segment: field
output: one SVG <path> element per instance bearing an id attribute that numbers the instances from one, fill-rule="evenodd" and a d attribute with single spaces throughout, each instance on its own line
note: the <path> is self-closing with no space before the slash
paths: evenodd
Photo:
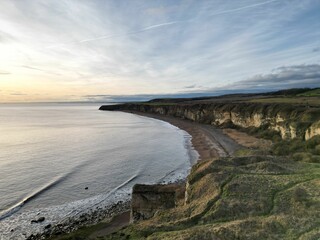
<path id="1" fill-rule="evenodd" d="M 262 98 L 249 100 L 248 102 L 263 103 L 277 103 L 296 104 L 308 106 L 320 106 L 320 97 L 271 97 L 269 98 Z"/>

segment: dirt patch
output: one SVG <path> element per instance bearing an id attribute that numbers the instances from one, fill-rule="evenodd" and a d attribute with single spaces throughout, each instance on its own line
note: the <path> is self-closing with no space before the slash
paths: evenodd
<path id="1" fill-rule="evenodd" d="M 268 149 L 271 147 L 272 143 L 272 141 L 263 139 L 260 139 L 253 136 L 248 135 L 247 133 L 241 132 L 237 130 L 228 128 L 229 129 L 223 129 L 223 133 L 227 135 L 239 144 L 248 148 L 261 149 Z"/>

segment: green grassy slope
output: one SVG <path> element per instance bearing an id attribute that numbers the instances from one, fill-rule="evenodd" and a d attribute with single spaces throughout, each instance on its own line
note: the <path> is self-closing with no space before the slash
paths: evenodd
<path id="1" fill-rule="evenodd" d="M 105 237 L 105 239 L 320 239 L 320 164 L 295 162 L 284 158 L 265 156 L 263 157 L 249 157 L 227 158 L 214 161 L 204 161 L 196 165 L 189 176 L 188 199 L 187 204 L 171 210 L 160 212 L 152 219 L 135 224 L 115 234 Z"/>
<path id="2" fill-rule="evenodd" d="M 316 88 L 318 89 L 311 90 L 303 93 L 298 94 L 297 96 L 302 97 L 320 97 L 320 88 Z"/>

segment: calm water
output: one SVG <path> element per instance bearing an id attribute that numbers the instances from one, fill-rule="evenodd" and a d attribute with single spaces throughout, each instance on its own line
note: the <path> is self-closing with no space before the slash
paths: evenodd
<path id="1" fill-rule="evenodd" d="M 100 205 L 107 205 L 122 199 L 128 198 L 132 187 L 136 183 L 149 183 L 166 182 L 185 177 L 191 165 L 196 159 L 196 153 L 190 149 L 190 135 L 167 123 L 157 120 L 126 113 L 116 112 L 98 111 L 99 104 L 28 104 L 24 105 L 8 104 L 1 104 L 0 109 L 0 220 L 0 239 L 24 239 L 23 233 L 35 233 L 44 227 L 30 226 L 30 221 L 40 214 L 47 216 L 45 221 L 55 223 L 71 215 L 86 211 Z"/>

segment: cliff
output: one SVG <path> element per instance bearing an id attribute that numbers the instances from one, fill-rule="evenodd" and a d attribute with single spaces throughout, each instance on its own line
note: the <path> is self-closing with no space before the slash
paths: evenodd
<path id="1" fill-rule="evenodd" d="M 315 136 L 320 134 L 320 108 L 315 106 L 289 104 L 273 103 L 243 102 L 229 102 L 225 103 L 221 102 L 199 103 L 181 103 L 177 104 L 171 103 L 156 103 L 149 102 L 145 103 L 133 103 L 114 105 L 105 105 L 100 107 L 100 110 L 105 110 L 114 111 L 116 110 L 134 112 L 140 112 L 167 115 L 197 122 L 209 124 L 217 126 L 233 126 L 248 129 L 248 128 L 267 129 L 275 131 L 279 133 L 283 139 L 290 139 L 299 138 L 307 140 Z"/>
<path id="2" fill-rule="evenodd" d="M 181 185 L 175 184 L 163 185 L 157 184 L 159 185 L 154 185 L 136 184 L 132 189 L 131 212 L 131 221 L 136 222 L 136 221 L 148 219 L 154 216 L 159 211 L 176 207 L 179 199 L 182 195 L 184 198 L 184 194 L 185 188 Z"/>
<path id="3" fill-rule="evenodd" d="M 124 229 L 106 237 L 105 239 L 219 239 L 223 240 L 236 239 L 292 239 L 311 240 L 320 238 L 320 172 L 319 164 L 301 163 L 284 158 L 269 156 L 256 156 L 254 157 L 231 157 L 214 160 L 201 161 L 193 167 L 187 181 L 185 202 L 173 208 L 158 210 L 151 219 L 137 222 Z"/>
<path id="4" fill-rule="evenodd" d="M 186 183 L 184 201 L 173 206 L 174 194 L 166 198 L 170 207 L 163 207 L 161 201 L 156 204 L 152 201 L 158 194 L 158 188 L 155 189 L 155 193 L 149 192 L 147 197 L 142 200 L 143 191 L 134 193 L 135 205 L 139 206 L 137 210 L 151 214 L 142 221 L 137 221 L 125 229 L 106 237 L 106 239 L 257 239 L 320 239 L 320 233 L 320 191 L 320 109 L 318 105 L 283 103 L 274 102 L 273 98 L 264 103 L 264 99 L 239 101 L 230 98 L 225 102 L 219 100 L 209 101 L 181 101 L 176 102 L 159 100 L 143 103 L 132 103 L 109 106 L 102 106 L 99 110 L 138 112 L 164 115 L 212 125 L 219 127 L 232 127 L 265 132 L 272 136 L 276 131 L 280 137 L 272 145 L 270 152 L 266 151 L 260 156 L 230 157 L 204 160 L 193 166 Z M 278 153 L 284 157 L 268 155 Z M 157 209 L 155 210 L 150 205 Z"/>

